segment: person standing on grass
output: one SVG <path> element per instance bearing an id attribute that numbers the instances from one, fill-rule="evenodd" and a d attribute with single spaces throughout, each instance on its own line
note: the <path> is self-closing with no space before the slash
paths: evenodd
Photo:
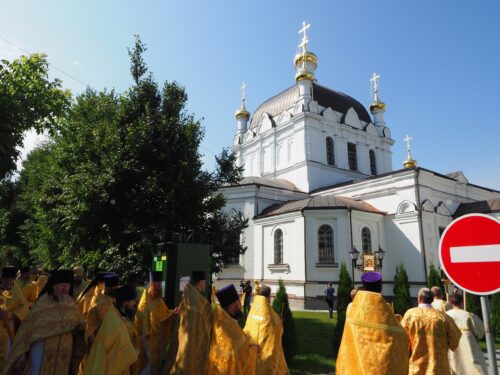
<path id="1" fill-rule="evenodd" d="M 324 298 L 328 305 L 329 315 L 330 319 L 334 318 L 333 317 L 333 313 L 334 299 L 335 290 L 331 281 L 327 286 L 324 291 Z"/>
<path id="2" fill-rule="evenodd" d="M 487 375 L 487 365 L 483 354 L 479 346 L 478 341 L 483 337 L 485 332 L 483 323 L 479 317 L 474 314 L 463 310 L 463 296 L 459 294 L 453 294 L 450 300 L 453 309 L 446 312 L 454 321 L 457 326 L 461 330 L 462 334 L 458 347 L 455 351 L 449 351 L 449 358 L 452 375 Z"/>
<path id="3" fill-rule="evenodd" d="M 336 375 L 366 374 L 389 375 L 408 375 L 409 359 L 408 349 L 409 345 L 409 337 L 401 326 L 381 294 L 382 288 L 382 275 L 378 272 L 368 272 L 362 275 L 363 290 L 358 290 L 347 311 L 345 324 L 336 364 Z"/>

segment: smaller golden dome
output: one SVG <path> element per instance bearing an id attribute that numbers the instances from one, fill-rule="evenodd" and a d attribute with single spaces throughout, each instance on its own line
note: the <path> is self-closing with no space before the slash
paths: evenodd
<path id="1" fill-rule="evenodd" d="M 304 53 L 300 53 L 295 56 L 294 63 L 296 65 L 303 62 L 305 58 L 306 63 L 307 62 L 309 62 L 315 65 L 315 69 L 317 66 L 318 59 L 317 57 L 314 53 L 307 51 Z"/>
<path id="2" fill-rule="evenodd" d="M 375 102 L 370 105 L 370 110 L 372 113 L 377 110 L 384 110 L 385 112 L 386 106 L 384 102 Z"/>
<path id="3" fill-rule="evenodd" d="M 250 118 L 250 114 L 243 105 L 238 111 L 236 111 L 235 115 L 236 119 L 245 118 L 248 120 Z"/>
<path id="4" fill-rule="evenodd" d="M 404 168 L 408 169 L 415 168 L 417 165 L 417 161 L 411 158 L 407 158 L 403 163 Z"/>

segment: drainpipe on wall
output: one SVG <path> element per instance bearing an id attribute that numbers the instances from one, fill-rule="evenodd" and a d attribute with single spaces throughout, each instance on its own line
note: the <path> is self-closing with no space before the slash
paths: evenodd
<path id="1" fill-rule="evenodd" d="M 349 224 L 350 242 L 350 251 L 352 251 L 353 247 L 352 220 L 352 209 L 348 208 Z M 355 287 L 355 271 L 353 267 L 352 268 L 352 276 L 353 284 Z M 350 259 L 351 263 L 352 265 L 352 259 Z"/>
<path id="2" fill-rule="evenodd" d="M 428 281 L 427 269 L 426 254 L 424 238 L 423 231 L 422 208 L 420 198 L 419 184 L 418 180 L 420 169 L 416 167 L 415 179 L 416 193 L 417 207 L 418 217 L 419 233 L 422 250 L 423 256 L 424 274 L 426 286 Z"/>

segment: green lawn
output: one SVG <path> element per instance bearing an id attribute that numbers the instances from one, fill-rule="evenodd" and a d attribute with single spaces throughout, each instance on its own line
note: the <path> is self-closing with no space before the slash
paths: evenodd
<path id="1" fill-rule="evenodd" d="M 334 368 L 335 362 L 332 353 L 332 339 L 334 332 L 334 325 L 337 319 L 328 319 L 328 312 L 297 311 L 293 311 L 293 315 L 295 324 L 298 343 L 298 351 L 289 366 L 292 375 L 300 375 L 324 373 L 332 373 Z"/>
<path id="2" fill-rule="evenodd" d="M 486 342 L 484 336 L 483 338 L 479 343 L 480 347 L 483 352 L 487 352 L 487 347 Z M 496 337 L 495 342 L 495 348 L 496 350 L 500 350 L 500 337 Z"/>

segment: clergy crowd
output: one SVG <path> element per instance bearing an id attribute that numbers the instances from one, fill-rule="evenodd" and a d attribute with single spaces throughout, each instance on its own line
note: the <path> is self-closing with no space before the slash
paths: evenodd
<path id="1" fill-rule="evenodd" d="M 206 276 L 203 271 L 192 271 L 189 283 L 184 288 L 179 306 L 169 310 L 163 299 L 161 272 L 149 272 L 149 282 L 137 303 L 136 285 L 121 285 L 119 275 L 102 271 L 91 280 L 85 280 L 82 267 L 50 272 L 3 267 L 0 281 L 0 374 L 59 375 L 129 375 L 197 374 L 220 375 L 280 375 L 289 373 L 282 346 L 283 323 L 281 318 L 271 307 L 271 289 L 264 285 L 257 285 L 251 306 L 247 301 L 248 311 L 243 329 L 237 321 L 242 317 L 242 302 L 234 284 L 218 290 L 213 287 L 210 296 L 205 296 Z M 336 365 L 336 375 L 379 374 L 383 375 L 432 374 L 457 374 L 470 375 L 487 373 L 484 357 L 477 343 L 484 333 L 484 326 L 478 317 L 463 310 L 463 298 L 455 293 L 447 304 L 439 288 L 422 288 L 418 294 L 418 306 L 409 310 L 402 316 L 396 314 L 382 296 L 382 275 L 377 272 L 368 272 L 362 276 L 363 288 L 352 292 L 352 301 L 347 308 L 345 325 Z M 246 299 L 252 295 L 247 283 L 241 285 Z"/>

